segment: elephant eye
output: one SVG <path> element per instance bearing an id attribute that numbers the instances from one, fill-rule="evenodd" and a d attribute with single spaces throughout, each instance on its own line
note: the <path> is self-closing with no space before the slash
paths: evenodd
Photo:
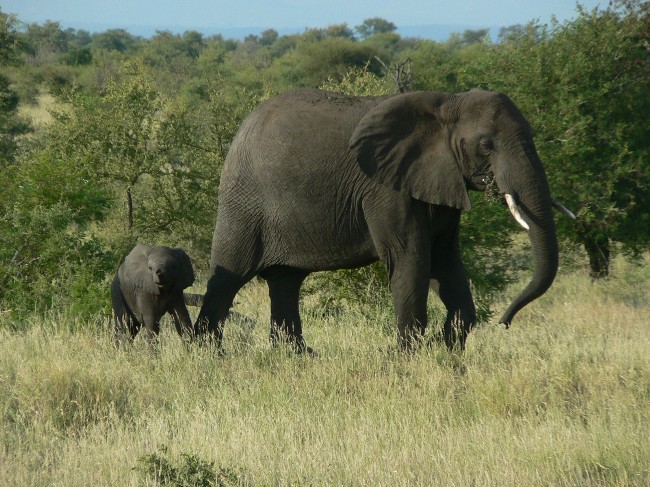
<path id="1" fill-rule="evenodd" d="M 479 143 L 479 148 L 478 146 L 479 152 L 480 154 L 486 156 L 490 154 L 494 149 L 494 145 L 492 140 L 488 139 L 482 139 Z"/>

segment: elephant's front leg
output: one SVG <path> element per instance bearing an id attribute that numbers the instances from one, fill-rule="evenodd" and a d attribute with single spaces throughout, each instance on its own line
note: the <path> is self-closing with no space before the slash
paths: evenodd
<path id="1" fill-rule="evenodd" d="M 403 258 L 393 266 L 389 265 L 390 286 L 397 322 L 399 343 L 401 348 L 407 350 L 413 350 L 422 342 L 427 326 L 427 304 L 429 277 L 429 260 L 411 256 Z"/>
<path id="2" fill-rule="evenodd" d="M 467 276 L 459 255 L 448 255 L 433 266 L 431 277 L 437 282 L 436 291 L 447 311 L 445 322 L 443 328 L 443 335 L 445 343 L 450 350 L 458 345 L 463 350 L 467 337 L 476 320 L 476 312 Z"/>
<path id="3" fill-rule="evenodd" d="M 141 326 L 141 325 L 130 312 L 123 310 L 123 312 L 114 316 L 114 323 L 115 327 L 114 332 L 115 342 L 117 346 L 129 342 L 133 341 Z"/>
<path id="4" fill-rule="evenodd" d="M 470 331 L 475 324 L 476 320 L 476 312 L 470 289 L 469 284 L 463 273 L 463 278 L 458 275 L 451 278 L 447 275 L 439 280 L 438 294 L 446 309 L 447 313 L 443 329 L 443 335 L 445 343 L 450 350 L 458 346 L 462 349 L 464 349 L 467 337 Z"/>
<path id="5" fill-rule="evenodd" d="M 147 341 L 152 342 L 158 337 L 160 330 L 160 326 L 159 319 L 153 313 L 147 312 L 143 314 L 142 320 L 144 325 L 144 331 L 145 337 Z"/>
<path id="6" fill-rule="evenodd" d="M 459 235 L 460 212 L 455 210 L 452 216 L 449 229 L 438 237 L 432 248 L 431 267 L 431 279 L 437 283 L 435 290 L 446 308 L 447 313 L 443 329 L 443 336 L 445 343 L 450 350 L 457 346 L 464 349 L 467 336 L 476 321 L 476 312 L 466 272 L 462 262 Z"/>
<path id="7" fill-rule="evenodd" d="M 175 301 L 174 307 L 170 310 L 170 314 L 172 315 L 177 332 L 181 337 L 190 339 L 193 338 L 193 325 L 188 310 L 184 303 L 182 295 L 180 295 Z"/>
<path id="8" fill-rule="evenodd" d="M 143 332 L 146 339 L 151 342 L 158 336 L 160 329 L 159 319 L 165 311 L 159 312 L 160 307 L 164 310 L 160 303 L 161 298 L 157 295 L 142 292 L 136 295 L 136 307 L 139 311 L 138 315 L 138 321 L 142 323 L 144 329 Z"/>

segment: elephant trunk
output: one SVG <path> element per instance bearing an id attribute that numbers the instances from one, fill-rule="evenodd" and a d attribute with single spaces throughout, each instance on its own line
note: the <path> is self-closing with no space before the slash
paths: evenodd
<path id="1" fill-rule="evenodd" d="M 528 231 L 533 253 L 534 267 L 534 272 L 531 280 L 522 292 L 516 297 L 502 316 L 499 322 L 505 324 L 508 328 L 516 313 L 529 303 L 544 294 L 551 285 L 557 273 L 559 257 L 558 246 L 553 211 L 553 203 L 545 174 L 538 157 L 534 151 L 532 157 L 526 157 L 526 162 L 524 166 L 528 168 L 520 181 L 511 178 L 504 183 L 506 195 L 512 199 L 508 203 L 514 216 L 513 206 L 518 209 L 529 227 Z M 513 188 L 512 192 L 507 190 Z"/>

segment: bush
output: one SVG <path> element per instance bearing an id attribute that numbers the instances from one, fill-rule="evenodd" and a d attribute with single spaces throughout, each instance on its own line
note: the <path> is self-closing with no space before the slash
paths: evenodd
<path id="1" fill-rule="evenodd" d="M 172 463 L 168 458 L 168 448 L 164 445 L 159 448 L 159 452 L 140 457 L 142 469 L 147 476 L 155 481 L 158 485 L 165 486 L 190 487 L 224 487 L 243 486 L 248 484 L 240 479 L 240 474 L 229 468 L 215 467 L 214 462 L 207 462 L 192 454 L 184 453 L 180 454 L 181 460 L 179 464 Z"/>

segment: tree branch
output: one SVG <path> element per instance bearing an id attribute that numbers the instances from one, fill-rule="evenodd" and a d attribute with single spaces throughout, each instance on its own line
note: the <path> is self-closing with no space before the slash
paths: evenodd
<path id="1" fill-rule="evenodd" d="M 386 76 L 389 76 L 395 84 L 397 92 L 404 93 L 411 88 L 412 84 L 411 61 L 409 57 L 403 62 L 398 62 L 392 67 L 387 66 L 382 59 L 375 55 L 375 59 L 383 66 Z"/>

